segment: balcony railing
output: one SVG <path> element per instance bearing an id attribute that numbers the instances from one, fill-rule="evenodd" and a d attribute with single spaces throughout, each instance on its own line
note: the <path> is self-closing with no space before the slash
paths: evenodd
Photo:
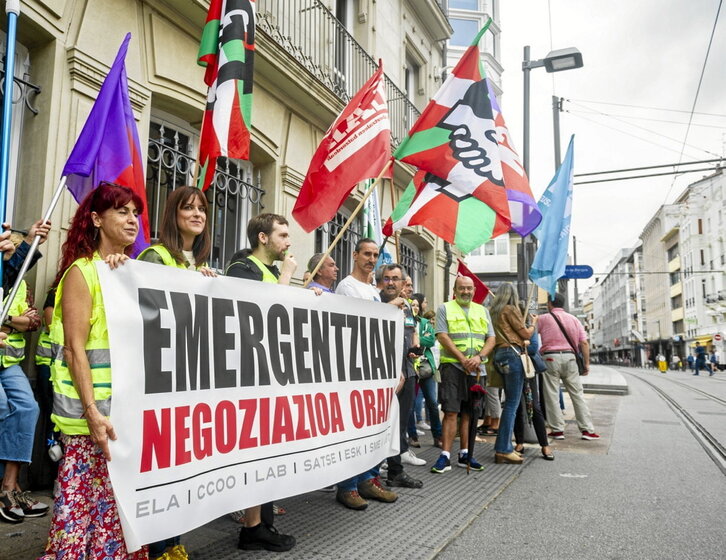
<path id="1" fill-rule="evenodd" d="M 372 74 L 377 66 L 376 62 L 351 35 L 330 11 L 318 0 L 257 0 L 258 28 L 292 56 L 302 66 L 343 101 L 347 103 Z M 405 92 L 401 90 L 386 76 L 385 85 L 391 125 L 392 142 L 395 147 L 401 142 L 420 113 L 409 100 Z"/>

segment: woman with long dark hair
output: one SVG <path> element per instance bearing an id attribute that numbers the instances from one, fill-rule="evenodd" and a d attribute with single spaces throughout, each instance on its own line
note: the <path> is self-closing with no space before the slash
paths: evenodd
<path id="1" fill-rule="evenodd" d="M 201 190 L 190 186 L 183 186 L 177 188 L 168 195 L 161 223 L 158 243 L 149 247 L 138 256 L 138 260 L 180 268 L 198 270 L 208 276 L 216 275 L 207 265 L 211 249 L 211 238 L 207 225 L 208 201 Z"/>
<path id="2" fill-rule="evenodd" d="M 519 464 L 523 462 L 522 456 L 514 452 L 512 438 L 515 418 L 523 391 L 525 376 L 520 354 L 526 351 L 526 346 L 534 330 L 534 326 L 527 328 L 519 308 L 519 299 L 516 291 L 511 283 L 503 283 L 497 288 L 490 312 L 494 326 L 496 338 L 494 365 L 502 376 L 506 398 L 502 411 L 498 433 L 495 444 L 495 462 Z M 536 316 L 532 322 L 536 323 Z"/>
<path id="3" fill-rule="evenodd" d="M 132 553 L 127 552 L 106 462 L 111 459 L 108 440 L 117 438 L 109 419 L 111 398 L 111 374 L 108 333 L 103 298 L 96 268 L 96 262 L 104 261 L 114 268 L 127 259 L 139 229 L 138 216 L 143 210 L 142 200 L 128 188 L 104 182 L 85 197 L 76 212 L 63 247 L 60 268 L 56 279 L 57 291 L 50 340 L 63 351 L 52 364 L 54 403 L 53 421 L 62 434 L 65 455 L 59 469 L 53 517 L 44 559 L 75 558 L 147 559 L 146 547 Z M 124 371 L 116 371 L 114 375 L 123 375 Z"/>
<path id="4" fill-rule="evenodd" d="M 162 219 L 158 243 L 147 248 L 137 258 L 138 260 L 185 269 L 197 270 L 207 276 L 217 276 L 206 264 L 211 250 L 211 239 L 207 225 L 208 201 L 201 190 L 190 186 L 181 186 L 171 192 L 167 198 Z M 159 558 L 187 558 L 187 552 L 182 544 L 180 535 L 149 544 L 149 556 L 152 560 Z"/>

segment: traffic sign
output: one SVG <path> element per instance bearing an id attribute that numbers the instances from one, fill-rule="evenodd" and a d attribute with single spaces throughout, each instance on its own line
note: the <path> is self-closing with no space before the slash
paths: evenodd
<path id="1" fill-rule="evenodd" d="M 720 333 L 716 333 L 715 335 L 714 333 L 713 339 L 716 341 L 721 341 L 722 339 L 722 335 Z"/>
<path id="2" fill-rule="evenodd" d="M 573 279 L 587 279 L 593 276 L 593 268 L 588 265 L 566 265 L 565 270 L 564 278 Z"/>

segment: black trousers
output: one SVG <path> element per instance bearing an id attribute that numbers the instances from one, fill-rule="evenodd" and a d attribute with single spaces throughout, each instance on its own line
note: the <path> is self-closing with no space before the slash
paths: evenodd
<path id="1" fill-rule="evenodd" d="M 397 395 L 400 410 L 399 421 L 400 443 L 400 454 L 408 451 L 407 429 L 409 417 L 413 408 L 415 397 L 415 386 L 416 378 L 413 376 L 406 379 L 401 390 Z M 388 478 L 390 479 L 403 472 L 403 466 L 399 455 L 388 458 Z"/>
<path id="2" fill-rule="evenodd" d="M 545 446 L 549 445 L 546 430 L 544 416 L 541 408 L 538 387 L 538 382 L 540 375 L 536 375 L 531 379 L 525 379 L 525 390 L 528 385 L 532 390 L 533 408 L 533 416 L 532 420 L 537 439 L 540 446 Z M 524 392 L 515 418 L 514 433 L 515 440 L 518 445 L 524 443 L 524 427 L 527 420 L 527 414 Z"/>

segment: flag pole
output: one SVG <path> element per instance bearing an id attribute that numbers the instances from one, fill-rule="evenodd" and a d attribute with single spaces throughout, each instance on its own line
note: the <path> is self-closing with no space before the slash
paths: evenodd
<path id="1" fill-rule="evenodd" d="M 383 168 L 372 184 L 367 190 L 365 194 L 357 206 L 327 249 L 323 256 L 319 261 L 316 267 L 311 272 L 310 276 L 306 282 L 304 282 L 303 287 L 306 288 L 323 265 L 325 261 L 351 224 L 352 222 L 362 209 L 365 203 L 379 183 L 394 161 L 390 159 Z"/>
<path id="2" fill-rule="evenodd" d="M 399 232 L 397 229 L 394 233 L 394 245 L 396 249 L 396 262 L 400 264 L 400 247 Z M 390 182 L 390 189 L 391 197 L 392 211 L 396 208 L 397 204 L 396 190 L 392 180 Z"/>
<path id="3" fill-rule="evenodd" d="M 20 0 L 7 0 L 5 9 L 7 18 L 7 37 L 4 68 L 4 81 L 3 88 L 4 94 L 2 112 L 2 137 L 0 143 L 0 224 L 5 223 L 9 172 L 11 130 L 12 118 L 12 104 L 14 80 L 17 22 L 20 12 Z M 0 257 L 0 279 L 3 274 L 3 259 Z"/>
<path id="4" fill-rule="evenodd" d="M 25 275 L 30 267 L 33 257 L 40 243 L 41 239 L 41 235 L 36 235 L 18 273 L 17 278 L 7 298 L 0 314 L 0 324 L 4 323 L 7 317 L 15 296 Z M 47 210 L 44 215 L 42 223 L 46 224 L 49 220 L 59 201 L 61 196 L 65 189 L 67 177 L 63 176 L 60 181 Z"/>

